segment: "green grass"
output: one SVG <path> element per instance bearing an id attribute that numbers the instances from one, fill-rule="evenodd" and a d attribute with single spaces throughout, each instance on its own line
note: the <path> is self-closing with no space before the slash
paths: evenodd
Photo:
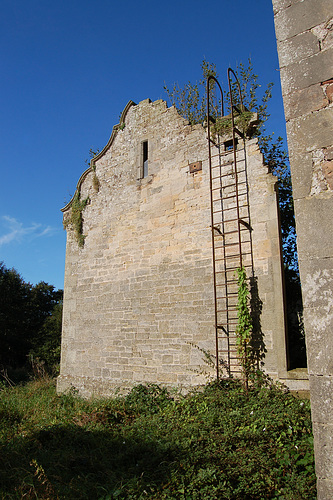
<path id="1" fill-rule="evenodd" d="M 271 384 L 251 389 L 247 395 L 237 382 L 231 381 L 208 385 L 201 391 L 196 391 L 186 396 L 174 395 L 157 386 L 137 386 L 127 397 L 86 401 L 73 393 L 60 396 L 56 395 L 54 383 L 45 381 L 12 388 L 3 388 L 0 392 L 0 498 L 5 499 L 154 499 L 303 499 L 316 499 L 316 494 L 309 401 L 297 399 Z"/>

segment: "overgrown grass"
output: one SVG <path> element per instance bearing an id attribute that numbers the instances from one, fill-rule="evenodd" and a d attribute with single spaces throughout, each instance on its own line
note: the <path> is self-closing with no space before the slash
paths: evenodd
<path id="1" fill-rule="evenodd" d="M 33 382 L 21 387 L 3 388 L 0 393 L 0 499 L 146 499 L 312 499 L 316 497 L 309 401 L 294 398 L 273 385 L 251 388 L 247 394 L 236 381 L 207 385 L 203 391 L 196 391 L 184 397 L 172 395 L 166 390 L 156 386 L 137 386 L 127 397 L 88 401 L 82 400 L 74 392 L 57 397 L 53 382 Z"/>

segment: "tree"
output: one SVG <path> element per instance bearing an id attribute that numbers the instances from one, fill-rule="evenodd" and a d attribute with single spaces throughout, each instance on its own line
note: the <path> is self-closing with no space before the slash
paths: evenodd
<path id="1" fill-rule="evenodd" d="M 26 355 L 30 347 L 28 331 L 29 331 L 29 315 L 27 312 L 30 296 L 30 288 L 15 269 L 7 269 L 3 263 L 0 263 L 0 362 L 3 366 L 22 364 L 26 361 Z"/>
<path id="2" fill-rule="evenodd" d="M 57 374 L 60 360 L 61 346 L 62 316 L 63 305 L 62 300 L 56 303 L 51 314 L 47 316 L 38 333 L 38 336 L 32 340 L 32 348 L 29 353 L 31 359 L 37 359 L 44 364 L 47 371 L 52 374 Z"/>
<path id="3" fill-rule="evenodd" d="M 192 125 L 205 122 L 206 116 L 206 83 L 208 76 L 213 76 L 218 79 L 218 76 L 215 64 L 210 63 L 204 60 L 201 65 L 202 73 L 202 79 L 197 83 L 187 82 L 182 89 L 177 82 L 176 84 L 175 82 L 171 90 L 164 83 L 164 89 L 167 94 L 171 104 L 175 106 L 181 116 L 183 116 Z M 220 102 L 213 99 L 212 105 L 211 107 L 215 116 L 219 113 L 220 106 Z M 212 85 L 212 91 L 213 89 L 213 82 Z"/>
<path id="4" fill-rule="evenodd" d="M 4 263 L 0 263 L 0 364 L 6 368 L 11 367 L 15 368 L 24 366 L 27 362 L 29 352 L 33 349 L 38 351 L 44 344 L 46 340 L 50 341 L 50 336 L 54 338 L 54 342 L 60 345 L 61 325 L 61 316 L 59 312 L 62 302 L 63 290 L 55 290 L 54 286 L 41 282 L 34 286 L 25 282 L 18 272 L 14 269 L 7 269 Z"/>
<path id="5" fill-rule="evenodd" d="M 30 311 L 30 348 L 29 353 L 30 359 L 37 358 L 43 363 L 48 371 L 53 373 L 60 361 L 60 350 L 62 322 L 62 306 L 63 290 L 56 290 L 54 286 L 42 281 L 31 288 L 30 302 L 29 307 Z"/>

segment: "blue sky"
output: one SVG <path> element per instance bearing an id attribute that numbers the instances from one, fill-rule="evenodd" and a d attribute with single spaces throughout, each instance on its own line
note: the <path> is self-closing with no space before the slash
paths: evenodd
<path id="1" fill-rule="evenodd" d="M 14 267 L 26 281 L 35 284 L 41 280 L 63 289 L 66 235 L 62 227 L 61 207 L 69 201 L 81 173 L 85 170 L 89 149 L 103 148 L 128 101 L 138 102 L 148 97 L 152 100 L 167 99 L 162 85 L 199 80 L 201 76 L 200 64 L 204 58 L 216 64 L 223 85 L 227 69 L 251 58 L 263 87 L 270 81 L 274 82 L 269 129 L 285 138 L 285 127 L 271 0 L 212 0 L 208 3 L 196 0 L 171 0 L 164 2 L 148 0 L 135 1 L 93 0 L 1 0 L 0 7 L 1 116 L 0 120 L 1 180 L 0 225 L 0 259 L 9 268 Z"/>

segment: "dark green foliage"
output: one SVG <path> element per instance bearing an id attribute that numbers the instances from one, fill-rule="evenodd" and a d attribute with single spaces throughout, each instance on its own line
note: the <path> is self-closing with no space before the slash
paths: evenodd
<path id="1" fill-rule="evenodd" d="M 47 316 L 42 326 L 39 331 L 38 336 L 33 339 L 32 346 L 30 353 L 31 360 L 35 359 L 42 361 L 48 373 L 57 374 L 60 360 L 61 346 L 62 316 L 62 300 L 54 306 L 51 315 Z"/>
<path id="2" fill-rule="evenodd" d="M 28 355 L 32 350 L 35 355 L 41 356 L 47 363 L 54 363 L 57 357 L 53 356 L 56 345 L 60 343 L 62 290 L 55 290 L 54 286 L 41 282 L 34 286 L 25 282 L 15 269 L 7 269 L 4 264 L 0 262 L 0 368 L 5 369 L 22 367 L 28 363 Z M 46 352 L 50 348 L 52 352 Z M 45 347 L 44 341 L 48 343 Z"/>
<path id="3" fill-rule="evenodd" d="M 156 413 L 160 411 L 164 406 L 170 402 L 171 398 L 166 388 L 162 388 L 155 384 L 143 385 L 141 384 L 134 387 L 125 399 L 125 406 L 130 409 L 135 411 L 137 413 Z"/>
<path id="4" fill-rule="evenodd" d="M 316 498 L 310 411 L 309 402 L 295 398 L 268 382 L 252 386 L 247 393 L 238 382 L 230 380 L 209 385 L 200 392 L 196 391 L 184 397 L 178 394 L 170 395 L 167 390 L 154 385 L 135 387 L 126 398 L 120 398 L 85 401 L 75 395 L 75 390 L 61 396 L 56 396 L 53 385 L 39 382 L 20 387 L 0 390 L 0 498 L 89 499 L 214 499 L 277 499 L 304 500 Z"/>
<path id="5" fill-rule="evenodd" d="M 21 364 L 26 361 L 25 357 L 29 349 L 29 336 L 26 331 L 31 331 L 31 318 L 30 297 L 31 287 L 25 283 L 17 271 L 13 269 L 7 269 L 3 263 L 0 263 L 0 365 Z"/>

